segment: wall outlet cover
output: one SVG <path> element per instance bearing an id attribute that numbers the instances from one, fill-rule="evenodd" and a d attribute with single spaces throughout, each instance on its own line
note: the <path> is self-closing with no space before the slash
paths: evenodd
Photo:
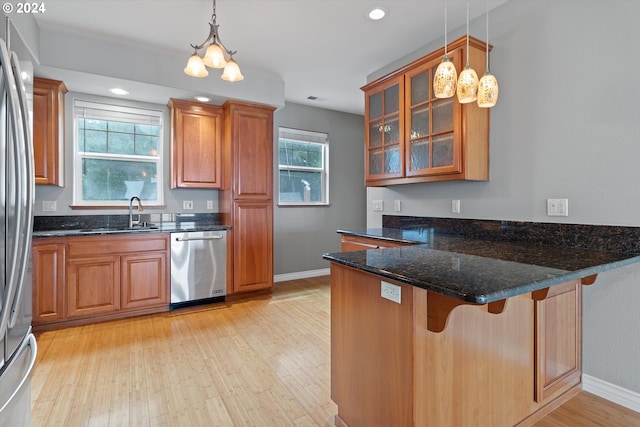
<path id="1" fill-rule="evenodd" d="M 401 287 L 381 280 L 381 296 L 386 299 L 401 304 Z"/>

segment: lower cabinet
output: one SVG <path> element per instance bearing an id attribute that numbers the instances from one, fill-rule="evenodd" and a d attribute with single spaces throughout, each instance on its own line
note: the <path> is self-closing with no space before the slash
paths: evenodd
<path id="1" fill-rule="evenodd" d="M 33 241 L 32 257 L 33 271 L 32 275 L 33 281 L 32 293 L 33 323 L 58 321 L 65 316 L 66 288 L 65 283 L 66 247 L 65 243 L 52 243 L 47 239 Z"/>
<path id="2" fill-rule="evenodd" d="M 169 235 L 165 233 L 87 236 L 55 239 L 33 239 L 33 327 L 83 323 L 169 310 L 169 265 L 167 261 L 169 248 Z"/>
<path id="3" fill-rule="evenodd" d="M 83 317 L 115 312 L 120 308 L 119 296 L 120 292 L 119 279 L 119 256 L 102 256 L 100 257 L 70 259 L 67 264 L 68 270 L 67 292 L 68 296 L 68 318 Z"/>
<path id="4" fill-rule="evenodd" d="M 166 304 L 168 300 L 168 284 L 166 279 L 167 263 L 167 256 L 165 252 L 150 252 L 148 253 L 122 256 L 120 265 L 121 275 L 121 309 L 131 309 Z"/>
<path id="5" fill-rule="evenodd" d="M 232 230 L 233 240 L 233 293 L 237 293 L 270 289 L 273 284 L 273 238 L 272 233 L 273 213 L 271 201 L 259 201 L 242 201 L 234 202 L 234 225 Z"/>

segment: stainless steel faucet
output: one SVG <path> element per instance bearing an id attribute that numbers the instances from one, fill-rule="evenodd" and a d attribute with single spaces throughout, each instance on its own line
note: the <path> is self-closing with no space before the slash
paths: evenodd
<path id="1" fill-rule="evenodd" d="M 143 211 L 143 207 L 140 199 L 138 196 L 134 196 L 130 198 L 129 207 L 129 228 L 133 228 L 135 224 L 136 225 L 140 225 L 140 214 L 138 214 L 138 217 L 134 224 L 133 215 L 133 201 L 137 199 L 138 205 L 137 209 L 139 212 Z"/>

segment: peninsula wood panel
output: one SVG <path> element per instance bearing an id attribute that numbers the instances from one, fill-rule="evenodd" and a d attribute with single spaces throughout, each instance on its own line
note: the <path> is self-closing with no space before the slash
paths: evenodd
<path id="1" fill-rule="evenodd" d="M 581 382 L 581 356 L 582 348 L 581 327 L 582 319 L 581 312 L 582 286 L 578 280 L 550 288 L 547 297 L 540 301 L 535 301 L 536 355 L 536 402 L 543 402 L 565 391 Z"/>
<path id="2" fill-rule="evenodd" d="M 401 285 L 402 305 L 380 297 L 381 283 L 380 278 L 346 267 L 338 267 L 332 264 L 331 311 L 331 397 L 339 406 L 338 423 L 352 427 L 365 426 L 412 426 L 413 380 L 413 346 L 412 342 L 413 306 L 411 286 Z"/>
<path id="3" fill-rule="evenodd" d="M 529 294 L 508 299 L 503 313 L 497 314 L 488 313 L 486 305 L 464 305 L 456 307 L 451 313 L 444 331 L 437 333 L 427 330 L 427 291 L 414 287 L 415 325 L 415 426 L 470 427 L 513 426 L 530 413 L 534 383 L 533 379 L 534 347 L 533 302 Z"/>
<path id="4" fill-rule="evenodd" d="M 32 251 L 33 278 L 32 276 L 33 285 L 32 289 L 33 319 L 34 324 L 62 319 L 65 315 L 65 297 L 66 293 L 65 272 L 66 265 L 65 254 L 65 243 L 55 243 L 39 242 L 34 239 Z"/>
<path id="5" fill-rule="evenodd" d="M 99 256 L 101 257 L 69 259 L 68 264 L 68 280 L 67 286 L 68 301 L 68 318 L 98 315 L 117 311 L 120 307 L 120 261 L 118 256 Z"/>

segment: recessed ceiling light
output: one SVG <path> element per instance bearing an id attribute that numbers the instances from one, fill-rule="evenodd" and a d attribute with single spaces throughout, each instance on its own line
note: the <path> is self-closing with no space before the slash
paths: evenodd
<path id="1" fill-rule="evenodd" d="M 121 88 L 112 88 L 108 90 L 113 94 L 118 95 L 128 95 L 129 93 L 128 91 Z"/>
<path id="2" fill-rule="evenodd" d="M 207 97 L 203 96 L 195 96 L 194 99 L 201 102 L 206 102 L 204 103 L 211 101 L 211 99 Z"/>
<path id="3" fill-rule="evenodd" d="M 369 11 L 368 16 L 371 20 L 379 20 L 385 17 L 386 13 L 387 13 L 385 9 L 377 7 Z"/>

